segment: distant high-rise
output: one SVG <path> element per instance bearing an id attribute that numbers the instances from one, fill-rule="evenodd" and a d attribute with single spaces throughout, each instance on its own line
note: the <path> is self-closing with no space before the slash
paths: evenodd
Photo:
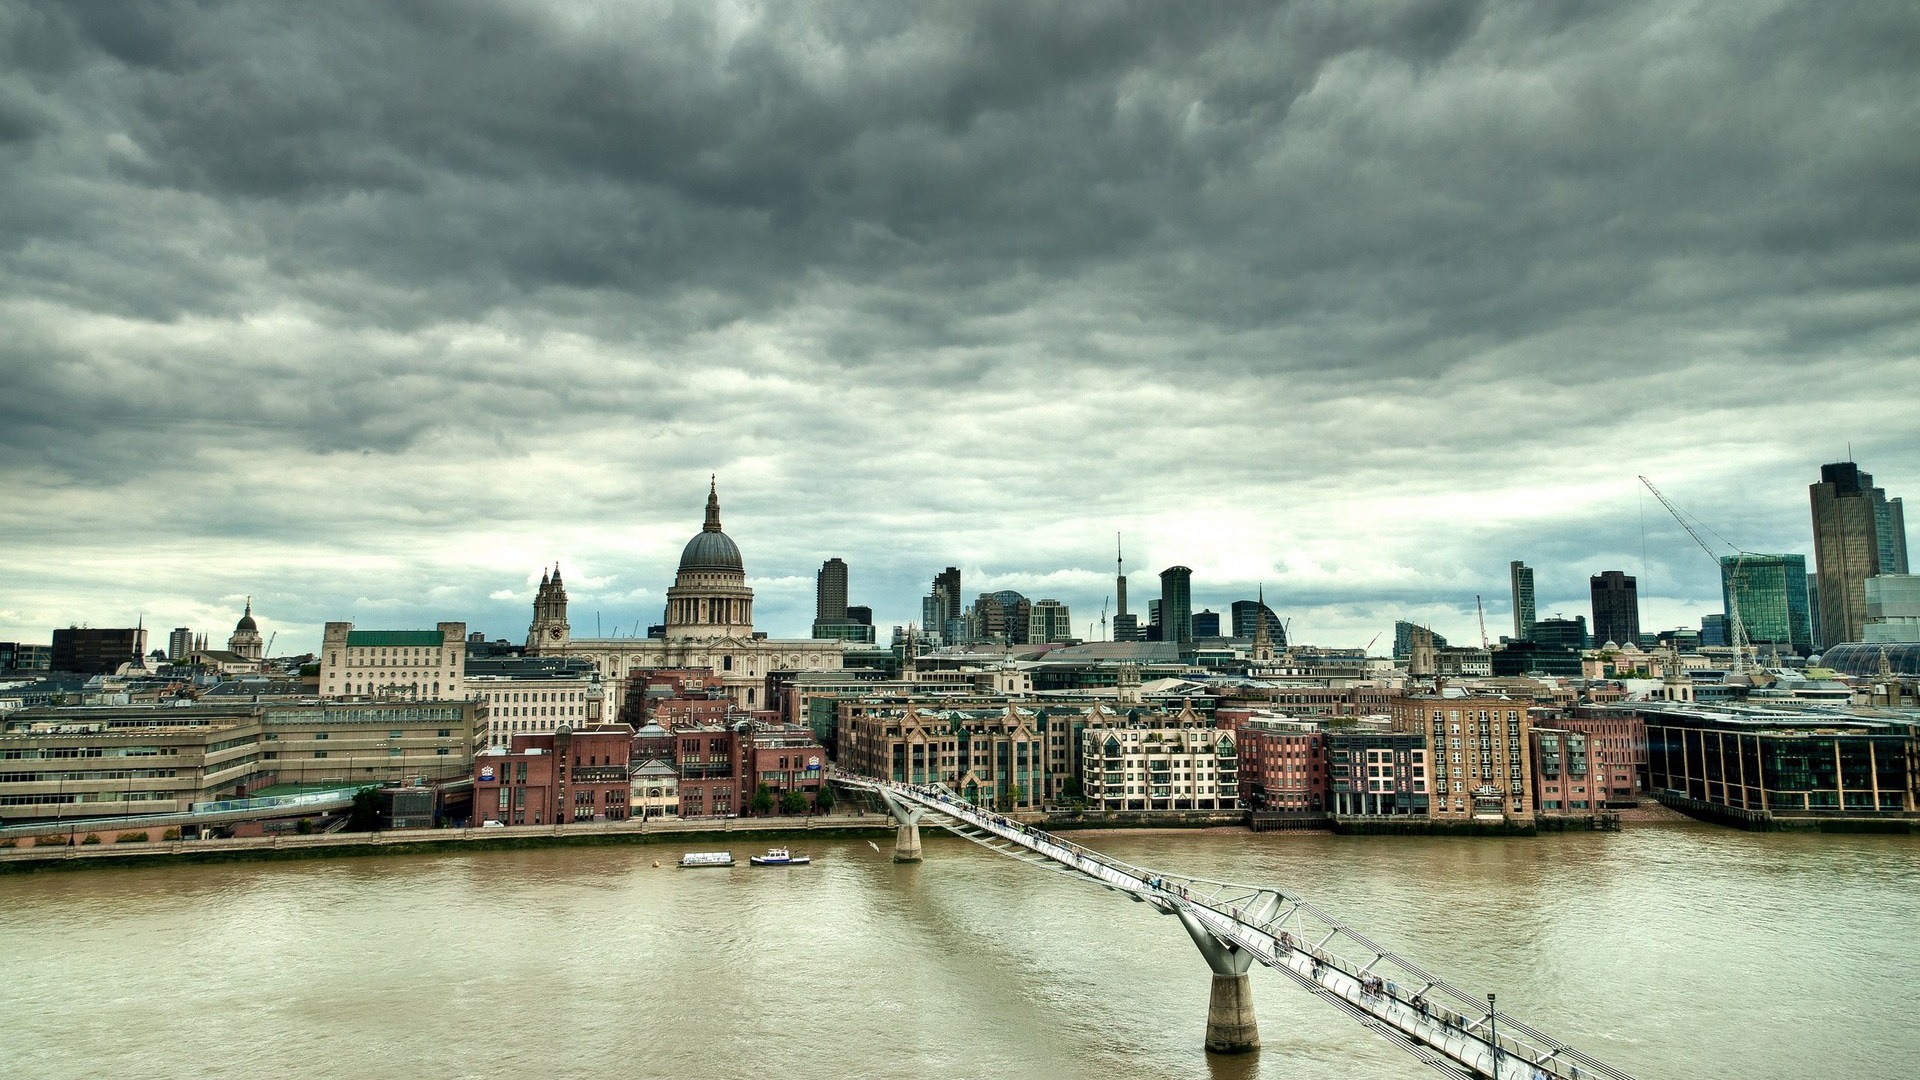
<path id="1" fill-rule="evenodd" d="M 1027 644 L 1033 603 L 1027 598 L 1011 589 L 990 594 L 981 594 L 972 605 L 971 640 L 987 642 L 995 641 L 1006 644 Z"/>
<path id="2" fill-rule="evenodd" d="M 1042 599 L 1031 604 L 1026 641 L 1031 644 L 1060 643 L 1072 639 L 1072 632 L 1069 608 L 1055 599 Z"/>
<path id="3" fill-rule="evenodd" d="M 1534 576 L 1533 570 L 1520 561 L 1510 561 L 1510 580 L 1515 640 L 1531 640 L 1536 614 Z"/>
<path id="4" fill-rule="evenodd" d="M 1193 634 L 1196 639 L 1215 638 L 1220 637 L 1221 622 L 1219 613 L 1208 609 L 1193 614 L 1192 618 Z"/>
<path id="5" fill-rule="evenodd" d="M 1138 615 L 1126 614 L 1113 617 L 1112 623 L 1112 637 L 1114 641 L 1141 641 L 1145 640 L 1143 629 L 1139 626 Z"/>
<path id="6" fill-rule="evenodd" d="M 1813 648 L 1809 602 L 1805 587 L 1807 576 L 1804 555 L 1744 554 L 1720 558 L 1724 602 L 1729 613 L 1737 608 L 1749 643 L 1789 646 L 1806 656 Z"/>
<path id="7" fill-rule="evenodd" d="M 834 557 L 827 559 L 816 576 L 816 622 L 846 620 L 848 599 L 848 566 L 841 558 Z"/>
<path id="8" fill-rule="evenodd" d="M 1285 628 L 1278 616 L 1263 601 L 1241 600 L 1231 604 L 1232 637 L 1236 638 L 1251 639 L 1262 622 L 1266 624 L 1269 639 L 1276 647 L 1285 648 L 1287 644 Z"/>
<path id="9" fill-rule="evenodd" d="M 1702 617 L 1699 638 L 1700 645 L 1704 647 L 1725 647 L 1729 645 L 1728 617 L 1724 614 L 1707 614 Z"/>
<path id="10" fill-rule="evenodd" d="M 937 593 L 944 589 L 945 606 L 943 621 L 960 620 L 963 615 L 963 605 L 961 587 L 961 573 L 958 567 L 950 566 L 934 578 L 934 587 Z"/>
<path id="11" fill-rule="evenodd" d="M 1640 634 L 1636 578 L 1621 571 L 1609 570 L 1590 578 L 1593 618 L 1593 634 L 1596 642 L 1638 646 Z"/>
<path id="12" fill-rule="evenodd" d="M 51 649 L 51 670 L 79 674 L 115 674 L 121 666 L 144 656 L 146 649 L 146 631 L 142 628 L 69 628 L 53 630 Z"/>
<path id="13" fill-rule="evenodd" d="M 1120 536 L 1116 533 L 1116 626 L 1119 619 L 1128 618 L 1127 585 L 1127 579 L 1124 570 L 1124 564 L 1120 546 Z M 1116 640 L 1121 640 L 1116 636 Z"/>
<path id="14" fill-rule="evenodd" d="M 1448 648 L 1448 640 L 1443 636 L 1432 632 L 1431 629 L 1405 620 L 1397 620 L 1394 625 L 1395 635 L 1392 655 L 1395 660 L 1411 660 L 1413 645 L 1423 634 L 1433 649 Z"/>
<path id="15" fill-rule="evenodd" d="M 1852 462 L 1827 463 L 1821 467 L 1821 481 L 1809 486 L 1818 581 L 1820 640 L 1824 647 L 1860 641 L 1866 618 L 1865 579 L 1883 573 L 1906 573 L 1908 568 L 1903 506 L 1900 499 L 1888 500 L 1883 490 L 1873 485 L 1872 477 Z"/>
<path id="16" fill-rule="evenodd" d="M 169 633 L 167 655 L 169 660 L 178 660 L 186 658 L 193 650 L 194 635 L 189 627 L 176 627 Z"/>
<path id="17" fill-rule="evenodd" d="M 1191 643 L 1194 637 L 1191 602 L 1191 569 L 1184 566 L 1173 566 L 1161 571 L 1161 610 L 1162 640 L 1185 644 Z"/>

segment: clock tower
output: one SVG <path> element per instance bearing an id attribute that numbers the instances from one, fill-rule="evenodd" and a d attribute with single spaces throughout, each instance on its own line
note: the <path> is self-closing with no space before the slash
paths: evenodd
<path id="1" fill-rule="evenodd" d="M 534 613 L 526 644 L 528 649 L 537 653 L 560 650 L 570 642 L 570 628 L 566 616 L 567 597 L 557 563 L 550 576 L 544 573 L 534 601 Z"/>

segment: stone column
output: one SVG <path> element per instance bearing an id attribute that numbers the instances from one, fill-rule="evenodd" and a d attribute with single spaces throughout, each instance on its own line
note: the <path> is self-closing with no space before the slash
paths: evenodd
<path id="1" fill-rule="evenodd" d="M 916 863 L 922 861 L 922 849 L 917 820 L 900 822 L 896 831 L 896 840 L 892 858 L 895 863 Z"/>

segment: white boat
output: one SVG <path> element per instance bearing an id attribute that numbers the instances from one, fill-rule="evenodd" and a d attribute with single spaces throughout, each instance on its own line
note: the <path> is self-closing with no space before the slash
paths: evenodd
<path id="1" fill-rule="evenodd" d="M 809 856 L 794 856 L 789 849 L 782 847 L 769 848 L 765 855 L 751 856 L 749 862 L 754 866 L 776 866 L 809 865 L 811 860 Z"/>
<path id="2" fill-rule="evenodd" d="M 736 863 L 733 855 L 729 850 L 719 852 L 691 852 L 683 854 L 679 863 L 679 868 L 732 867 Z"/>

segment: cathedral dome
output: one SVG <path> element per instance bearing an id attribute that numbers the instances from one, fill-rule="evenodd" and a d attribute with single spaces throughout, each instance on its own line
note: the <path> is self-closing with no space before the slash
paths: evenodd
<path id="1" fill-rule="evenodd" d="M 680 570 L 722 570 L 738 572 L 743 571 L 743 561 L 738 546 L 721 529 L 717 499 L 717 488 L 711 486 L 703 530 L 688 542 L 683 551 L 679 566 Z"/>
<path id="2" fill-rule="evenodd" d="M 250 598 L 249 596 L 243 616 L 237 623 L 235 629 L 236 633 L 246 631 L 257 632 L 257 625 L 251 614 Z"/>

